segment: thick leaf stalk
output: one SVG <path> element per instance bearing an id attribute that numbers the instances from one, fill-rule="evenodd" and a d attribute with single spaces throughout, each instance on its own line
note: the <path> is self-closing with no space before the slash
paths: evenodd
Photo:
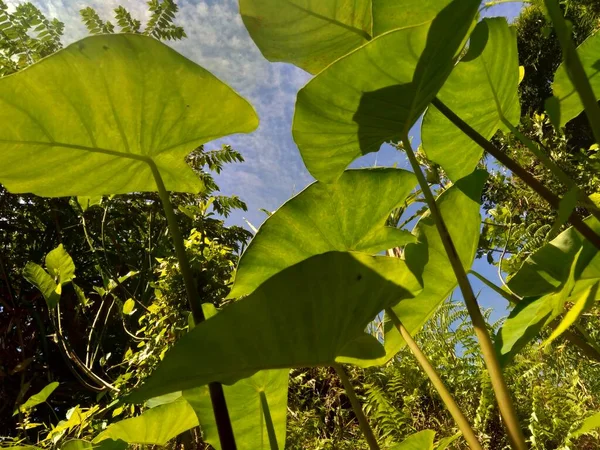
<path id="1" fill-rule="evenodd" d="M 186 254 L 183 240 L 169 196 L 159 171 L 154 162 L 149 162 L 156 182 L 157 188 L 167 220 L 169 229 L 174 246 L 180 269 L 184 282 L 189 303 L 194 321 L 197 324 L 205 320 L 202 304 Z M 221 445 L 224 450 L 236 450 L 236 445 L 230 418 L 228 412 L 222 384 L 218 383 L 209 383 L 209 390 Z"/>
<path id="2" fill-rule="evenodd" d="M 364 413 L 351 383 L 343 366 L 335 363 L 333 366 L 341 381 L 352 406 L 354 412 L 358 420 L 360 428 L 371 450 L 380 450 L 379 446 L 372 430 Z"/>
<path id="3" fill-rule="evenodd" d="M 436 108 L 458 128 L 467 135 L 487 152 L 510 170 L 535 191 L 555 209 L 559 210 L 561 200 L 532 175 L 507 155 L 501 151 L 484 137 L 466 123 L 441 101 L 437 97 L 431 102 Z M 576 213 L 572 213 L 568 220 L 579 233 L 593 244 L 596 248 L 600 250 L 600 238 Z"/>
<path id="4" fill-rule="evenodd" d="M 445 223 L 439 211 L 432 192 L 416 158 L 408 137 L 403 140 L 405 150 L 412 168 L 416 175 L 445 249 L 458 283 L 477 336 L 503 420 L 506 426 L 509 439 L 513 447 L 518 450 L 527 450 L 527 445 L 515 411 L 511 396 L 503 376 L 501 367 L 492 341 L 488 332 L 487 325 L 481 312 L 467 275 Z"/>
<path id="5" fill-rule="evenodd" d="M 427 357 L 421 350 L 401 321 L 391 308 L 387 308 L 386 313 L 391 319 L 395 326 L 398 330 L 421 367 L 428 377 L 454 419 L 463 436 L 472 450 L 483 450 L 472 427 L 435 369 L 431 364 Z"/>

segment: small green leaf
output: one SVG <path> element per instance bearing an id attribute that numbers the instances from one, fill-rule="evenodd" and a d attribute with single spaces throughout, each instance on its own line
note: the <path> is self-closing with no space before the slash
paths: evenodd
<path id="1" fill-rule="evenodd" d="M 413 232 L 417 238 L 417 243 L 407 245 L 404 254 L 407 263 L 415 273 L 422 274 L 424 290 L 414 298 L 401 301 L 393 309 L 411 335 L 415 335 L 457 286 L 457 282 L 435 224 L 430 214 L 426 213 L 418 222 Z M 481 226 L 480 205 L 481 193 L 487 177 L 487 172 L 479 170 L 460 180 L 453 186 L 440 195 L 436 202 L 465 269 L 469 269 L 473 263 L 478 245 Z M 390 321 L 385 322 L 385 346 L 388 359 L 399 351 L 405 344 L 400 334 Z"/>
<path id="2" fill-rule="evenodd" d="M 573 303 L 572 308 L 567 312 L 558 326 L 544 342 L 542 345 L 547 346 L 558 337 L 565 332 L 568 328 L 574 324 L 583 313 L 591 308 L 595 301 L 598 290 L 598 282 L 597 282 L 574 298 L 570 297 L 566 300 Z"/>
<path id="3" fill-rule="evenodd" d="M 375 257 L 357 253 L 330 252 L 312 257 L 285 270 L 270 278 L 246 298 L 230 305 L 216 316 L 200 324 L 180 339 L 141 387 L 131 393 L 126 401 L 137 402 L 166 393 L 200 386 L 216 381 L 229 384 L 252 375 L 261 370 L 291 367 L 327 366 L 337 362 L 367 366 L 384 356 L 384 349 L 379 341 L 364 331 L 368 323 L 385 308 L 403 299 L 412 297 L 421 290 L 420 283 L 400 258 Z M 197 364 L 197 355 L 202 355 L 203 363 Z"/>
<path id="4" fill-rule="evenodd" d="M 45 261 L 46 267 L 50 275 L 56 280 L 58 280 L 58 284 L 63 285 L 72 281 L 75 277 L 75 266 L 71 256 L 67 253 L 62 244 L 59 245 L 59 246 L 47 254 Z"/>
<path id="5" fill-rule="evenodd" d="M 525 67 L 523 66 L 519 66 L 519 85 L 521 84 L 525 76 Z"/>
<path id="6" fill-rule="evenodd" d="M 42 390 L 28 398 L 28 400 L 19 406 L 18 410 L 12 415 L 16 415 L 19 411 L 23 413 L 31 409 L 40 404 L 46 402 L 48 398 L 60 384 L 57 382 L 52 382 L 43 388 Z"/>
<path id="7" fill-rule="evenodd" d="M 110 425 L 93 440 L 93 444 L 98 444 L 107 439 L 121 440 L 131 444 L 164 446 L 170 440 L 185 431 L 198 426 L 198 420 L 194 411 L 187 401 L 181 398 L 176 401 L 149 409 L 137 417 L 123 420 Z"/>
<path id="8" fill-rule="evenodd" d="M 435 431 L 431 430 L 424 430 L 407 437 L 402 443 L 392 446 L 389 450 L 433 450 L 434 441 L 435 435 Z"/>
<path id="9" fill-rule="evenodd" d="M 571 436 L 576 437 L 588 433 L 600 427 L 600 412 L 586 418 L 580 428 L 573 432 Z"/>
<path id="10" fill-rule="evenodd" d="M 135 300 L 134 300 L 130 298 L 124 302 L 122 310 L 123 314 L 127 315 L 131 315 L 135 310 Z"/>
<path id="11" fill-rule="evenodd" d="M 54 309 L 60 300 L 60 292 L 59 287 L 51 276 L 39 265 L 28 261 L 23 271 L 23 277 L 40 291 L 45 299 L 49 309 Z"/>
<path id="12" fill-rule="evenodd" d="M 241 17 L 250 35 L 265 57 L 272 62 L 289 62 L 311 73 L 316 73 L 338 58 L 369 41 L 372 36 L 372 12 L 371 0 L 320 0 L 316 2 L 304 0 L 240 0 L 239 5 Z"/>
<path id="13" fill-rule="evenodd" d="M 306 167 L 316 179 L 326 182 L 334 182 L 349 164 L 362 155 L 378 151 L 382 144 L 404 138 L 442 86 L 454 67 L 455 57 L 461 48 L 480 4 L 480 0 L 455 0 L 447 6 L 442 1 L 438 6 L 438 14 L 420 24 L 382 34 L 351 53 L 339 59 L 322 71 L 298 93 L 292 131 Z"/>
<path id="14" fill-rule="evenodd" d="M 560 201 L 559 204 L 558 215 L 556 220 L 549 234 L 551 236 L 555 235 L 560 228 L 566 223 L 573 212 L 577 206 L 578 201 L 581 191 L 577 186 L 568 191 Z"/>
<path id="15" fill-rule="evenodd" d="M 230 386 L 223 386 L 226 400 L 237 446 L 241 449 L 271 450 L 261 397 L 265 397 L 268 403 L 269 413 L 274 426 L 278 447 L 283 450 L 285 443 L 289 369 L 261 371 L 249 378 L 243 379 Z M 203 439 L 218 450 L 220 450 L 220 444 L 209 394 L 207 386 L 182 392 L 184 396 L 196 412 L 203 434 Z"/>
<path id="16" fill-rule="evenodd" d="M 202 68 L 153 38 L 134 34 L 95 35 L 83 39 L 44 59 L 25 70 L 0 80 L 0 122 L 12 124 L 0 130 L 0 181 L 12 193 L 26 192 L 48 197 L 71 196 L 92 196 L 157 190 L 154 175 L 156 171 L 162 176 L 167 190 L 196 193 L 203 189 L 203 183 L 185 161 L 185 156 L 200 145 L 228 134 L 254 131 L 259 121 L 251 106 L 226 85 Z M 219 113 L 215 114 L 214 105 L 219 105 Z"/>
<path id="17" fill-rule="evenodd" d="M 406 231 L 384 226 L 392 209 L 402 205 L 416 185 L 416 177 L 410 172 L 397 169 L 379 169 L 347 170 L 335 184 L 314 183 L 287 202 L 266 220 L 244 253 L 239 263 L 230 297 L 234 298 L 249 294 L 267 279 L 280 271 L 312 256 L 332 251 L 356 251 L 373 254 L 414 241 L 414 237 Z"/>
<path id="18" fill-rule="evenodd" d="M 492 18 L 478 23 L 471 36 L 469 51 L 452 72 L 438 95 L 439 99 L 450 108 L 463 120 L 488 140 L 501 128 L 505 129 L 503 119 L 514 125 L 520 121 L 520 107 L 518 94 L 519 68 L 516 33 L 515 29 L 508 26 L 505 18 Z M 428 157 L 443 168 L 451 180 L 455 181 L 472 172 L 483 155 L 482 148 L 455 126 L 441 113 L 434 106 L 430 106 L 423 121 L 422 134 L 423 147 Z"/>
<path id="19" fill-rule="evenodd" d="M 545 109 L 549 117 L 552 124 L 558 132 L 561 127 L 561 107 L 559 99 L 555 96 L 551 96 L 545 100 Z"/>
<path id="20" fill-rule="evenodd" d="M 566 123 L 578 116 L 584 109 L 583 105 L 580 98 L 567 73 L 564 61 L 559 67 L 555 75 L 552 87 L 554 95 L 559 100 L 561 111 L 560 127 L 564 127 Z M 600 99 L 600 77 L 598 77 L 598 62 L 600 59 L 600 33 L 596 32 L 585 40 L 577 49 L 577 53 L 587 75 L 589 81 L 596 95 L 596 100 Z"/>
<path id="21" fill-rule="evenodd" d="M 102 200 L 102 196 L 86 197 L 82 196 L 78 196 L 77 201 L 81 208 L 83 212 L 92 207 L 101 205 Z"/>

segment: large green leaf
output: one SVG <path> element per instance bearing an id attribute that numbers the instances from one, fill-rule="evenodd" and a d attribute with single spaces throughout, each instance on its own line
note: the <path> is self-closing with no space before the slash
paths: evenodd
<path id="1" fill-rule="evenodd" d="M 579 234 L 574 228 L 570 227 L 526 259 L 520 269 L 508 282 L 509 288 L 515 293 L 523 297 L 540 296 L 561 290 L 572 270 L 576 284 L 576 291 L 588 288 L 596 279 L 600 278 L 600 256 L 596 248 Z M 596 232 L 600 232 L 600 223 L 595 219 L 591 217 L 584 221 Z M 579 258 L 575 256 L 580 252 Z M 571 268 L 576 263 L 577 267 Z"/>
<path id="2" fill-rule="evenodd" d="M 185 399 L 181 397 L 174 401 L 147 410 L 137 417 L 123 420 L 110 425 L 93 440 L 94 445 L 107 439 L 120 440 L 133 444 L 159 445 L 163 446 L 170 440 L 182 433 L 198 425 L 198 420 L 193 409 Z"/>
<path id="3" fill-rule="evenodd" d="M 540 297 L 525 298 L 516 305 L 496 335 L 495 344 L 503 364 L 509 363 L 517 352 L 539 335 L 541 330 L 564 312 L 564 307 L 569 298 L 575 283 L 575 276 L 577 261 L 582 255 L 581 248 L 574 258 L 574 263 L 569 266 L 569 275 L 559 290 Z"/>
<path id="4" fill-rule="evenodd" d="M 245 299 L 229 306 L 215 317 L 198 325 L 174 346 L 141 388 L 131 394 L 127 400 L 137 402 L 170 392 L 201 386 L 215 381 L 231 384 L 260 370 L 293 367 L 322 366 L 349 362 L 367 366 L 384 355 L 384 349 L 378 340 L 364 331 L 368 323 L 386 307 L 391 306 L 400 300 L 414 296 L 421 288 L 417 279 L 401 259 L 369 256 L 359 253 L 330 252 L 312 257 L 285 270 L 270 278 Z M 202 358 L 202 364 L 197 364 L 198 358 Z"/>
<path id="5" fill-rule="evenodd" d="M 394 0 L 373 0 L 373 34 L 376 36 L 392 30 L 410 27 L 432 21 L 438 13 L 453 0 L 404 0 L 400 1 Z"/>
<path id="6" fill-rule="evenodd" d="M 224 392 L 237 446 L 241 450 L 271 450 L 265 418 L 265 411 L 262 405 L 261 396 L 265 397 L 268 404 L 268 412 L 274 425 L 278 447 L 282 450 L 285 445 L 288 386 L 289 370 L 285 369 L 281 370 L 267 370 L 258 372 L 251 377 L 241 380 L 230 386 L 224 386 Z M 196 411 L 203 434 L 203 439 L 216 449 L 220 450 L 220 443 L 209 394 L 208 387 L 204 387 L 191 389 L 183 392 L 185 398 Z"/>
<path id="7" fill-rule="evenodd" d="M 560 102 L 560 123 L 562 127 L 568 122 L 580 114 L 584 109 L 579 96 L 568 76 L 564 61 L 559 67 L 554 77 L 553 92 Z M 600 99 L 600 33 L 597 32 L 588 38 L 577 48 L 577 52 L 592 87 L 596 95 L 596 99 Z"/>
<path id="8" fill-rule="evenodd" d="M 435 431 L 431 430 L 424 430 L 407 437 L 402 443 L 394 445 L 390 450 L 433 450 L 434 446 Z"/>
<path id="9" fill-rule="evenodd" d="M 362 155 L 379 150 L 383 143 L 404 138 L 448 77 L 454 65 L 455 56 L 461 47 L 480 4 L 479 0 L 455 0 L 445 8 L 442 0 L 435 19 L 407 28 L 391 31 L 377 37 L 351 53 L 341 58 L 321 72 L 298 93 L 293 128 L 293 134 L 307 168 L 316 179 L 328 182 L 334 181 L 353 160 Z"/>
<path id="10" fill-rule="evenodd" d="M 44 387 L 42 390 L 28 398 L 18 409 L 15 413 L 19 412 L 25 412 L 29 410 L 42 403 L 46 402 L 48 398 L 60 384 L 57 382 L 52 382 Z"/>
<path id="11" fill-rule="evenodd" d="M 240 14 L 252 38 L 266 58 L 275 62 L 280 61 L 292 63 L 312 73 L 316 73 L 338 58 L 369 41 L 372 36 L 372 11 L 371 0 L 240 0 Z"/>
<path id="12" fill-rule="evenodd" d="M 433 219 L 428 212 L 418 222 L 413 233 L 417 236 L 418 242 L 405 247 L 405 259 L 414 272 L 422 275 L 424 290 L 414 298 L 401 301 L 393 309 L 408 331 L 413 335 L 418 332 L 439 306 L 457 286 L 457 282 Z M 436 202 L 465 269 L 469 269 L 473 263 L 478 245 L 481 226 L 480 205 L 481 193 L 488 174 L 484 171 L 475 171 L 474 173 L 460 180 L 453 186 L 440 195 Z M 385 345 L 388 357 L 392 356 L 406 344 L 400 334 L 390 321 L 386 321 Z"/>
<path id="13" fill-rule="evenodd" d="M 385 223 L 391 211 L 403 203 L 416 184 L 416 178 L 410 171 L 388 169 L 347 170 L 335 184 L 314 183 L 286 203 L 265 221 L 240 260 L 234 285 L 230 297 L 238 297 L 250 293 L 267 279 L 285 268 L 318 254 L 334 251 L 357 251 L 374 254 L 415 240 L 411 233 L 390 227 L 385 227 Z"/>
<path id="14" fill-rule="evenodd" d="M 71 45 L 23 71 L 0 80 L 0 122 L 11 124 L 0 129 L 0 181 L 11 192 L 29 192 L 44 196 L 89 196 L 156 190 L 153 169 L 161 174 L 167 189 L 173 191 L 196 192 L 202 189 L 202 183 L 185 162 L 185 156 L 193 149 L 210 140 L 236 132 L 250 132 L 256 128 L 258 120 L 252 106 L 208 72 L 165 45 L 147 36 L 127 34 L 92 36 Z"/>
<path id="15" fill-rule="evenodd" d="M 487 139 L 492 138 L 499 128 L 505 129 L 502 123 L 503 118 L 513 125 L 519 124 L 520 116 L 520 105 L 518 95 L 519 73 L 516 32 L 503 18 L 485 19 L 477 25 L 471 36 L 469 51 L 452 72 L 437 96 L 468 124 Z M 449 178 L 455 181 L 472 172 L 481 158 L 483 152 L 480 146 L 473 141 L 454 125 L 442 114 L 434 106 L 430 106 L 424 118 L 422 130 L 422 141 L 424 149 L 430 159 L 442 166 Z"/>

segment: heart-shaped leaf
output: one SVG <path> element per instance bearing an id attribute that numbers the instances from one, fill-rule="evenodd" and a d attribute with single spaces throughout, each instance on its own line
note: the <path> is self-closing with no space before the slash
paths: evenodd
<path id="1" fill-rule="evenodd" d="M 224 392 L 237 446 L 241 449 L 269 450 L 273 448 L 270 443 L 265 414 L 270 417 L 279 449 L 283 449 L 285 445 L 289 369 L 281 370 L 267 370 L 258 372 L 251 377 L 241 380 L 230 386 L 224 386 Z M 204 387 L 191 389 L 183 392 L 184 397 L 196 412 L 203 435 L 203 440 L 211 445 L 217 450 L 221 448 L 208 388 Z M 266 403 L 268 409 L 262 406 Z"/>
<path id="2" fill-rule="evenodd" d="M 585 109 L 580 98 L 567 73 L 567 69 L 564 61 L 556 72 L 552 86 L 553 92 L 560 102 L 560 125 L 563 126 L 568 122 L 579 115 Z M 577 49 L 577 53 L 586 73 L 592 88 L 596 95 L 596 99 L 600 100 L 600 33 L 597 32 L 585 40 Z"/>
<path id="3" fill-rule="evenodd" d="M 255 130 L 258 122 L 255 112 L 247 102 L 208 72 L 165 45 L 147 36 L 128 34 L 92 36 L 71 45 L 23 71 L 0 79 L 0 122 L 12 125 L 0 128 L 0 180 L 12 193 L 29 192 L 44 196 L 89 196 L 156 190 L 155 173 L 160 173 L 168 191 L 197 192 L 204 186 L 185 161 L 186 154 L 205 142 L 230 134 Z"/>
<path id="4" fill-rule="evenodd" d="M 40 291 L 45 299 L 49 309 L 52 309 L 56 307 L 60 300 L 61 294 L 61 290 L 52 277 L 40 266 L 32 262 L 28 262 L 23 270 L 23 277 Z"/>
<path id="5" fill-rule="evenodd" d="M 73 260 L 61 243 L 59 246 L 48 253 L 45 259 L 46 268 L 51 276 L 56 279 L 59 284 L 65 284 L 71 282 L 75 277 L 75 266 Z"/>
<path id="6" fill-rule="evenodd" d="M 141 415 L 111 424 L 93 440 L 94 445 L 108 439 L 121 440 L 130 444 L 147 445 L 157 445 L 164 446 L 167 442 L 183 432 L 198 426 L 198 420 L 193 409 L 185 399 L 181 397 L 174 401 L 145 411 Z"/>
<path id="7" fill-rule="evenodd" d="M 293 125 L 293 134 L 305 164 L 311 174 L 320 181 L 331 182 L 337 179 L 348 165 L 359 156 L 379 150 L 383 143 L 403 139 L 442 86 L 453 68 L 455 57 L 462 46 L 480 4 L 479 0 L 456 0 L 445 7 L 441 1 L 439 12 L 432 20 L 407 28 L 391 31 L 375 38 L 368 43 L 330 65 L 306 85 L 298 94 Z"/>
<path id="8" fill-rule="evenodd" d="M 477 25 L 471 36 L 469 51 L 452 72 L 437 97 L 475 130 L 489 140 L 500 129 L 506 128 L 502 123 L 504 119 L 512 125 L 518 124 L 520 117 L 520 105 L 518 96 L 519 70 L 516 31 L 508 25 L 505 18 L 485 19 Z M 441 166 L 451 180 L 455 181 L 472 172 L 481 158 L 483 151 L 480 146 L 469 138 L 433 106 L 430 106 L 423 121 L 422 132 L 423 147 L 429 158 Z"/>
<path id="9" fill-rule="evenodd" d="M 57 382 L 52 382 L 44 387 L 42 390 L 28 398 L 18 409 L 13 415 L 15 415 L 19 412 L 25 412 L 29 410 L 42 403 L 46 402 L 48 398 L 60 384 Z"/>
<path id="10" fill-rule="evenodd" d="M 375 257 L 357 253 L 330 252 L 312 257 L 285 270 L 270 278 L 244 300 L 232 304 L 216 316 L 198 325 L 172 348 L 143 386 L 129 395 L 128 401 L 139 402 L 151 397 L 204 385 L 215 381 L 231 384 L 260 370 L 293 367 L 322 366 L 349 362 L 361 365 L 371 365 L 372 361 L 384 355 L 384 348 L 378 340 L 364 331 L 368 323 L 386 307 L 391 306 L 403 299 L 412 297 L 422 289 L 419 282 L 403 261 L 397 258 Z M 197 358 L 201 355 L 203 363 L 198 365 Z"/>
<path id="11" fill-rule="evenodd" d="M 417 243 L 407 245 L 404 254 L 407 263 L 414 273 L 422 274 L 424 290 L 414 298 L 401 301 L 393 309 L 407 330 L 413 335 L 418 332 L 439 306 L 457 286 L 457 280 L 452 269 L 432 216 L 427 212 L 418 222 L 413 232 L 417 238 Z M 481 226 L 480 205 L 481 193 L 488 174 L 480 170 L 460 180 L 453 186 L 440 195 L 436 202 L 465 269 L 469 269 L 473 263 L 478 245 Z M 386 321 L 385 332 L 385 346 L 388 358 L 397 353 L 405 344 L 400 334 L 390 321 Z"/>
<path id="12" fill-rule="evenodd" d="M 357 251 L 372 254 L 414 241 L 414 237 L 410 233 L 391 227 L 385 227 L 385 223 L 391 211 L 402 204 L 416 185 L 416 177 L 410 172 L 398 169 L 377 169 L 347 170 L 335 184 L 315 183 L 287 202 L 266 220 L 241 258 L 236 274 L 235 282 L 230 297 L 238 297 L 251 293 L 267 279 L 280 271 L 312 256 L 332 251 Z"/>
<path id="13" fill-rule="evenodd" d="M 267 59 L 276 62 L 280 61 L 292 63 L 312 73 L 316 73 L 338 58 L 369 41 L 372 37 L 372 9 L 371 0 L 321 0 L 317 1 L 303 0 L 240 0 L 239 5 L 242 19 L 252 38 Z"/>

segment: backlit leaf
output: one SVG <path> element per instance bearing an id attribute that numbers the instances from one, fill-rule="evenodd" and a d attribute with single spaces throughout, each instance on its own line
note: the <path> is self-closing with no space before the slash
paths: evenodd
<path id="1" fill-rule="evenodd" d="M 147 410 L 137 417 L 127 419 L 111 424 L 93 440 L 94 444 L 100 443 L 106 439 L 121 440 L 130 444 L 163 445 L 181 433 L 198 425 L 198 420 L 193 409 L 185 399 L 179 398 L 173 402 L 152 408 Z"/>
<path id="2" fill-rule="evenodd" d="M 61 243 L 58 247 L 48 253 L 45 259 L 46 267 L 49 273 L 53 278 L 57 279 L 59 284 L 65 284 L 71 282 L 75 277 L 75 266 L 71 256 L 67 253 L 62 244 Z"/>
<path id="3" fill-rule="evenodd" d="M 303 0 L 239 0 L 241 17 L 253 40 L 267 59 L 275 62 L 280 61 L 292 63 L 312 73 L 316 73 L 338 58 L 369 41 L 372 37 L 372 11 L 371 0 L 321 0 L 317 1 Z"/>
<path id="4" fill-rule="evenodd" d="M 31 262 L 28 262 L 23 270 L 23 277 L 37 288 L 42 294 L 50 310 L 51 309 L 55 308 L 60 300 L 60 291 L 54 279 L 39 265 Z"/>
<path id="5" fill-rule="evenodd" d="M 563 62 L 556 72 L 552 86 L 553 92 L 560 102 L 560 126 L 562 127 L 568 122 L 579 115 L 584 109 L 579 96 L 567 74 L 565 63 Z M 587 75 L 592 88 L 596 95 L 596 99 L 600 99 L 600 78 L 598 75 L 600 68 L 600 33 L 595 33 L 586 39 L 577 49 L 577 53 Z"/>
<path id="6" fill-rule="evenodd" d="M 600 412 L 599 412 L 585 419 L 581 427 L 571 434 L 575 437 L 587 433 L 596 429 L 600 427 Z"/>
<path id="7" fill-rule="evenodd" d="M 438 94 L 438 98 L 458 115 L 463 120 L 488 140 L 499 130 L 507 128 L 501 123 L 503 118 L 513 125 L 518 124 L 520 117 L 520 107 L 518 94 L 519 72 L 516 31 L 508 25 L 505 18 L 485 19 L 477 25 L 471 36 L 469 51 L 455 68 Z M 449 178 L 455 181 L 472 172 L 484 153 L 481 147 L 467 136 L 434 107 L 430 106 L 423 121 L 422 134 L 423 147 L 428 157 L 444 169 Z"/>
<path id="8" fill-rule="evenodd" d="M 40 404 L 46 402 L 48 398 L 60 384 L 57 382 L 52 382 L 43 388 L 42 390 L 28 398 L 22 405 L 20 405 L 18 410 L 21 412 L 25 412 Z"/>
<path id="9" fill-rule="evenodd" d="M 456 0 L 447 6 L 440 2 L 439 14 L 433 19 L 408 28 L 391 31 L 375 38 L 368 43 L 333 63 L 315 77 L 298 93 L 293 126 L 293 135 L 308 171 L 320 181 L 331 182 L 337 179 L 348 165 L 361 155 L 378 151 L 383 143 L 403 139 L 444 83 L 453 68 L 456 54 L 461 48 L 480 4 L 479 0 Z"/>
<path id="10" fill-rule="evenodd" d="M 396 169 L 347 170 L 335 184 L 314 183 L 287 202 L 266 220 L 241 258 L 236 274 L 235 282 L 230 297 L 239 297 L 251 292 L 267 279 L 282 270 L 312 256 L 332 251 L 357 251 L 373 254 L 414 241 L 414 237 L 408 232 L 384 226 L 391 211 L 402 204 L 416 185 L 416 178 L 411 172 Z"/>
<path id="11" fill-rule="evenodd" d="M 393 309 L 411 335 L 415 335 L 457 286 L 457 281 L 436 227 L 431 215 L 427 212 L 418 222 L 413 233 L 417 238 L 417 243 L 407 245 L 404 254 L 407 262 L 414 272 L 422 275 L 424 290 L 414 298 L 401 301 Z M 488 174 L 484 171 L 478 171 L 460 180 L 452 187 L 439 196 L 436 202 L 465 269 L 469 269 L 473 263 L 478 245 L 481 226 L 480 205 L 481 193 Z M 405 344 L 400 334 L 390 321 L 386 321 L 385 332 L 385 345 L 388 358 L 397 353 Z"/>
<path id="12" fill-rule="evenodd" d="M 419 282 L 403 261 L 397 258 L 367 256 L 363 254 L 330 252 L 312 257 L 285 270 L 270 278 L 244 300 L 233 303 L 216 316 L 200 324 L 180 339 L 141 387 L 129 395 L 128 401 L 137 402 L 170 392 L 201 386 L 214 381 L 231 384 L 240 379 L 248 377 L 260 370 L 293 367 L 328 366 L 334 363 L 353 363 L 365 366 L 384 356 L 384 348 L 377 339 L 364 331 L 368 323 L 386 307 L 413 296 L 421 290 Z M 196 362 L 201 354 L 202 364 Z"/>
<path id="13" fill-rule="evenodd" d="M 435 435 L 435 431 L 431 430 L 424 430 L 407 437 L 402 443 L 392 446 L 389 450 L 433 450 L 434 441 Z"/>
<path id="14" fill-rule="evenodd" d="M 199 192 L 204 185 L 184 160 L 185 156 L 201 144 L 228 134 L 254 131 L 258 122 L 255 112 L 247 102 L 208 72 L 155 39 L 143 35 L 124 34 L 92 36 L 71 45 L 25 70 L 0 79 L 0 122 L 12 125 L 0 128 L 0 181 L 13 193 L 28 192 L 43 196 L 90 196 L 157 190 L 152 170 L 160 172 L 168 191 Z M 219 105 L 219 112 L 215 113 L 214 105 Z"/>
<path id="15" fill-rule="evenodd" d="M 243 379 L 230 386 L 224 386 L 225 396 L 237 446 L 241 449 L 271 450 L 261 400 L 261 393 L 266 397 L 279 448 L 283 450 L 285 443 L 289 369 L 285 369 L 260 371 L 249 378 Z M 184 397 L 194 409 L 198 417 L 204 440 L 210 444 L 216 449 L 220 450 L 220 444 L 209 394 L 208 386 L 183 391 Z"/>

